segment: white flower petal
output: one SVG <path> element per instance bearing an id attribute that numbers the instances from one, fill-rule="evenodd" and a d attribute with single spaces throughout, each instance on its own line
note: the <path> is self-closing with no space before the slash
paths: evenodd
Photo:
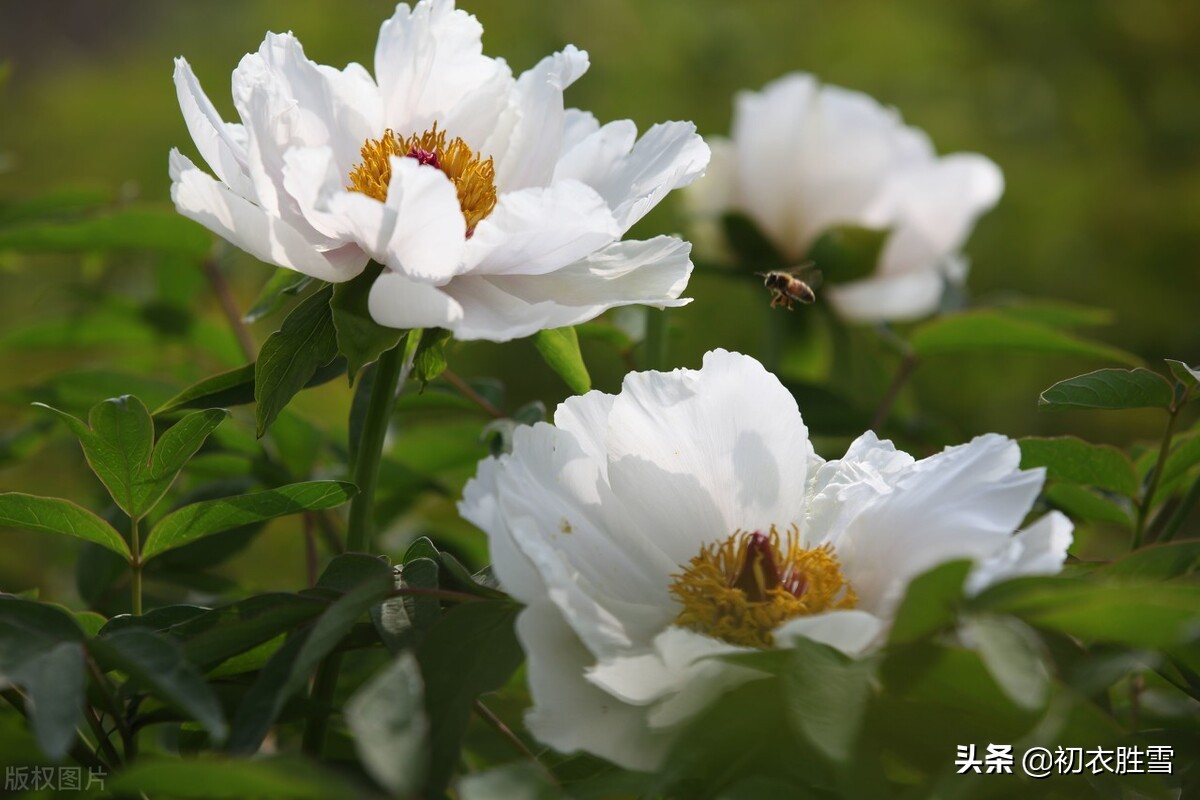
<path id="1" fill-rule="evenodd" d="M 705 141 L 710 149 L 710 159 L 703 176 L 686 187 L 681 195 L 689 215 L 699 220 L 711 220 L 722 216 L 734 205 L 735 179 L 734 160 L 736 151 L 732 141 L 723 137 L 706 137 Z"/>
<path id="2" fill-rule="evenodd" d="M 462 136 L 471 144 L 478 144 L 474 137 L 468 139 L 461 130 L 448 124 L 447 115 L 481 86 L 500 78 L 512 79 L 505 64 L 482 54 L 482 26 L 473 15 L 455 8 L 454 0 L 430 0 L 411 7 L 402 3 L 397 5 L 394 15 L 381 26 L 375 54 L 375 72 L 384 106 L 384 124 L 403 136 L 428 130 L 436 120 L 452 136 Z"/>
<path id="3" fill-rule="evenodd" d="M 477 225 L 466 247 L 465 260 L 467 272 L 478 275 L 502 275 L 506 274 L 539 275 L 556 270 L 587 256 L 618 238 L 621 232 L 604 200 L 591 188 L 577 181 L 562 181 L 547 187 L 540 187 L 502 194 L 491 214 Z"/>
<path id="4" fill-rule="evenodd" d="M 615 493 L 638 526 L 655 537 L 676 563 L 685 564 L 705 544 L 726 538 L 737 530 L 766 530 L 775 524 L 782 530 L 803 521 L 807 460 L 811 445 L 793 396 L 753 358 L 718 350 L 706 354 L 701 370 L 677 370 L 671 373 L 646 372 L 627 375 L 609 416 L 609 479 Z"/>
<path id="5" fill-rule="evenodd" d="M 561 150 L 564 122 L 563 90 L 576 80 L 588 69 L 587 53 L 569 45 L 561 52 L 548 56 L 517 79 L 505 117 L 497 123 L 497 132 L 483 145 L 483 152 L 491 153 L 495 159 L 497 188 L 503 193 L 533 186 L 544 186 L 551 180 L 556 160 Z"/>
<path id="6" fill-rule="evenodd" d="M 440 327 L 451 328 L 462 318 L 462 307 L 439 288 L 409 279 L 402 274 L 385 269 L 373 284 L 368 297 L 368 307 L 373 320 L 384 326 L 403 329 Z"/>
<path id="7" fill-rule="evenodd" d="M 498 458 L 487 458 L 480 462 L 477 473 L 464 487 L 462 500 L 457 505 L 460 515 L 488 534 L 489 550 L 493 569 L 503 588 L 517 600 L 528 605 L 546 597 L 546 587 L 534 565 L 518 548 L 500 510 L 497 479 L 509 455 Z"/>
<path id="8" fill-rule="evenodd" d="M 595 661 L 552 603 L 541 601 L 522 610 L 517 622 L 517 632 L 527 656 L 527 673 L 534 706 L 526 715 L 526 726 L 540 740 L 565 753 L 581 750 L 598 755 L 627 769 L 652 770 L 660 763 L 670 742 L 670 735 L 648 727 L 645 709 L 622 702 L 584 680 L 584 670 Z"/>
<path id="9" fill-rule="evenodd" d="M 238 142 L 233 132 L 221 118 L 202 88 L 187 61 L 181 57 L 175 60 L 174 80 L 178 99 L 186 124 L 199 152 L 216 176 L 236 193 L 250 200 L 254 200 L 254 189 L 247 173 L 247 159 L 244 142 Z"/>
<path id="10" fill-rule="evenodd" d="M 1024 530 L 1018 533 L 993 555 L 977 564 L 968 578 L 966 589 L 968 593 L 975 594 L 994 583 L 1011 578 L 1029 575 L 1051 575 L 1060 572 L 1073 538 L 1073 524 L 1060 512 L 1052 511 Z"/>
<path id="11" fill-rule="evenodd" d="M 860 280 L 838 285 L 828 285 L 821 291 L 842 318 L 853 322 L 868 323 L 884 321 L 906 321 L 919 319 L 932 313 L 937 309 L 945 287 L 945 279 L 938 269 L 887 275 L 879 274 Z"/>
<path id="12" fill-rule="evenodd" d="M 349 280 L 362 271 L 367 261 L 366 255 L 355 249 L 341 249 L 322 253 L 299 232 L 277 217 L 273 217 L 200 170 L 175 149 L 170 154 L 171 192 L 177 210 L 262 261 L 291 269 L 321 280 L 336 282 Z"/>
<path id="13" fill-rule="evenodd" d="M 863 655 L 879 643 L 884 630 L 884 624 L 881 619 L 865 611 L 857 609 L 844 609 L 793 618 L 774 630 L 776 646 L 786 648 L 797 639 L 803 638 L 833 647 L 852 657 Z"/>
<path id="14" fill-rule="evenodd" d="M 390 160 L 392 171 L 386 206 L 396 214 L 395 228 L 387 245 L 387 265 L 411 277 L 440 284 L 452 277 L 460 269 L 466 237 L 466 226 L 455 187 L 442 170 L 423 165 L 411 158 L 392 156 Z"/>

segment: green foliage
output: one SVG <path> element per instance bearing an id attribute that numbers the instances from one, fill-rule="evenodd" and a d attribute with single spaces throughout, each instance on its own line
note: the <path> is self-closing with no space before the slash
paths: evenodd
<path id="1" fill-rule="evenodd" d="M 278 331 L 271 334 L 261 348 L 254 370 L 254 399 L 256 403 L 257 436 L 262 437 L 293 396 L 308 384 L 322 367 L 330 365 L 338 355 L 338 345 L 330 305 L 333 289 L 326 287 L 305 299 L 289 314 Z"/>
<path id="2" fill-rule="evenodd" d="M 419 667 L 415 658 L 409 653 L 401 653 L 391 664 L 360 689 L 346 704 L 347 725 L 354 736 L 359 755 L 371 776 L 394 795 L 404 796 L 418 792 L 423 784 L 429 723 L 423 707 L 424 688 Z"/>
<path id="3" fill-rule="evenodd" d="M 534 337 L 535 346 L 545 361 L 563 380 L 574 394 L 583 394 L 591 390 L 591 379 L 583 360 L 579 345 L 579 339 L 573 327 L 539 331 Z"/>
<path id="4" fill-rule="evenodd" d="M 915 354 L 922 356 L 959 352 L 994 351 L 1027 351 L 1033 353 L 1059 354 L 1094 358 L 1131 364 L 1141 363 L 1138 357 L 1114 347 L 1085 339 L 1041 323 L 982 308 L 943 316 L 921 325 L 911 336 L 910 343 Z"/>
<path id="5" fill-rule="evenodd" d="M 1042 392 L 1038 402 L 1048 409 L 1079 408 L 1094 409 L 1171 408 L 1173 401 L 1171 385 L 1161 376 L 1147 369 L 1139 368 L 1134 370 L 1104 369 L 1059 382 Z"/>
<path id="6" fill-rule="evenodd" d="M 405 335 L 406 331 L 381 326 L 372 319 L 368 309 L 368 299 L 371 287 L 384 268 L 373 261 L 360 275 L 349 281 L 334 286 L 329 304 L 336 333 L 337 348 L 348 364 L 347 371 L 351 384 L 362 367 L 377 360 L 381 354 L 396 347 Z"/>
<path id="7" fill-rule="evenodd" d="M 1021 467 L 1025 469 L 1045 466 L 1048 479 L 1084 485 L 1118 493 L 1126 497 L 1136 496 L 1138 489 L 1138 480 L 1132 462 L 1116 448 L 1090 444 L 1078 438 L 1066 436 L 1050 438 L 1031 437 L 1020 440 L 1022 456 Z"/>
<path id="8" fill-rule="evenodd" d="M 40 497 L 18 493 L 0 494 L 0 524 L 52 533 L 64 534 L 96 543 L 127 559 L 131 556 L 128 546 L 119 533 L 103 520 L 85 509 L 67 500 Z"/>

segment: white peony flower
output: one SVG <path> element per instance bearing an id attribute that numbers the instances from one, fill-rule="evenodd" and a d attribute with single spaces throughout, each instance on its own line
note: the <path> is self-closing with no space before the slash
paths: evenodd
<path id="1" fill-rule="evenodd" d="M 1003 191 L 1003 176 L 995 163 L 978 154 L 953 154 L 939 158 L 925 132 L 904 125 L 898 113 L 861 93 L 819 84 L 811 74 L 792 73 L 767 84 L 761 92 L 740 92 L 736 98 L 731 140 L 709 139 L 714 158 L 708 176 L 686 192 L 691 211 L 702 220 L 731 210 L 747 214 L 785 257 L 800 262 L 821 234 L 833 226 L 848 225 L 891 230 L 873 274 L 868 278 L 826 286 L 823 293 L 843 318 L 862 322 L 911 320 L 935 311 L 947 279 L 962 280 L 966 266 L 959 253 L 979 216 L 995 205 Z"/>
<path id="2" fill-rule="evenodd" d="M 482 55 L 480 23 L 449 0 L 423 0 L 412 8 L 402 4 L 381 29 L 375 53 L 375 78 L 357 63 L 340 70 L 309 61 L 293 34 L 268 34 L 259 51 L 245 56 L 232 75 L 233 98 L 241 123 L 222 122 L 184 58 L 176 60 L 175 81 L 184 118 L 198 150 L 218 179 L 213 179 L 176 150 L 171 151 L 172 196 L 179 211 L 264 261 L 328 281 L 345 281 L 360 273 L 370 258 L 387 267 L 371 289 L 369 308 L 377 322 L 391 327 L 444 327 L 461 339 L 506 340 L 591 319 L 609 307 L 631 304 L 678 306 L 691 269 L 689 244 L 670 237 L 620 242 L 622 235 L 669 192 L 701 175 L 710 153 L 690 122 L 656 124 L 639 139 L 631 120 L 600 125 L 589 112 L 563 108 L 563 91 L 588 69 L 587 54 L 570 45 L 515 78 L 505 61 Z"/>
<path id="3" fill-rule="evenodd" d="M 841 459 L 827 462 L 816 456 L 792 395 L 754 359 L 720 350 L 706 354 L 701 370 L 631 373 L 616 396 L 595 391 L 569 399 L 557 408 L 555 423 L 517 429 L 512 454 L 485 460 L 465 490 L 459 511 L 488 534 L 494 568 L 505 589 L 525 605 L 518 622 L 534 704 L 526 720 L 534 736 L 561 751 L 588 751 L 629 768 L 654 769 L 679 726 L 719 693 L 758 674 L 705 656 L 782 645 L 804 636 L 856 656 L 882 643 L 910 580 L 940 563 L 962 557 L 976 560 L 967 588 L 974 592 L 1004 577 L 1058 572 L 1072 538 L 1070 521 L 1056 511 L 1014 535 L 1043 484 L 1043 470 L 1019 470 L 1019 447 L 1004 436 L 987 435 L 919 461 L 866 432 Z"/>

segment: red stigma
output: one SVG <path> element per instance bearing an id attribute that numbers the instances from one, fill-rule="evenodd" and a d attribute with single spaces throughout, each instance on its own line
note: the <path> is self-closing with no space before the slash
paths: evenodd
<path id="1" fill-rule="evenodd" d="M 420 164 L 440 168 L 440 164 L 438 156 L 436 152 L 429 151 L 418 148 L 414 148 L 407 153 L 406 157 L 415 159 Z"/>
<path id="2" fill-rule="evenodd" d="M 748 535 L 745 558 L 741 569 L 732 584 L 733 588 L 740 589 L 751 602 L 763 602 L 769 599 L 769 592 L 780 586 L 782 582 L 775 556 L 769 536 L 757 531 Z"/>

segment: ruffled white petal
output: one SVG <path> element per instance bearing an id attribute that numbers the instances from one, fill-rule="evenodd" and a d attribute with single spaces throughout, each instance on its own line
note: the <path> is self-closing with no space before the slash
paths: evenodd
<path id="1" fill-rule="evenodd" d="M 536 187 L 502 194 L 491 214 L 477 225 L 465 251 L 465 271 L 478 275 L 539 275 L 559 269 L 587 256 L 618 238 L 621 231 L 604 200 L 595 190 L 577 181 L 561 181 L 547 187 Z"/>
<path id="2" fill-rule="evenodd" d="M 368 298 L 368 309 L 373 319 L 381 325 L 402 329 L 439 327 L 452 328 L 462 317 L 462 308 L 455 300 L 437 287 L 410 279 L 399 272 L 385 270 L 373 283 Z"/>
<path id="3" fill-rule="evenodd" d="M 879 644 L 885 629 L 884 621 L 869 612 L 857 609 L 846 609 L 795 618 L 784 623 L 774 631 L 776 647 L 787 647 L 799 638 L 808 639 L 835 648 L 852 657 L 861 656 Z"/>
<path id="4" fill-rule="evenodd" d="M 911 321 L 927 316 L 938 308 L 945 286 L 945 279 L 939 269 L 928 269 L 896 274 L 879 274 L 860 280 L 838 285 L 830 285 L 822 289 L 822 296 L 827 298 L 841 317 L 854 322 L 869 323 L 885 321 Z"/>
<path id="5" fill-rule="evenodd" d="M 1061 512 L 1053 511 L 1041 518 L 1028 528 L 1016 534 L 995 553 L 977 564 L 968 578 L 966 589 L 972 595 L 994 583 L 1014 577 L 1033 575 L 1051 575 L 1060 572 L 1073 538 L 1073 524 Z"/>
<path id="6" fill-rule="evenodd" d="M 280 219 L 271 215 L 203 172 L 175 149 L 170 154 L 171 194 L 178 211 L 262 261 L 291 269 L 321 280 L 340 282 L 354 277 L 366 266 L 367 256 L 356 248 L 341 248 L 322 253 L 301 233 Z"/>
<path id="7" fill-rule="evenodd" d="M 247 173 L 247 159 L 244 141 L 239 141 L 234 132 L 221 118 L 200 85 L 189 64 L 183 57 L 175 59 L 174 80 L 178 99 L 186 124 L 199 152 L 216 176 L 236 193 L 249 200 L 254 200 L 253 186 Z"/>

